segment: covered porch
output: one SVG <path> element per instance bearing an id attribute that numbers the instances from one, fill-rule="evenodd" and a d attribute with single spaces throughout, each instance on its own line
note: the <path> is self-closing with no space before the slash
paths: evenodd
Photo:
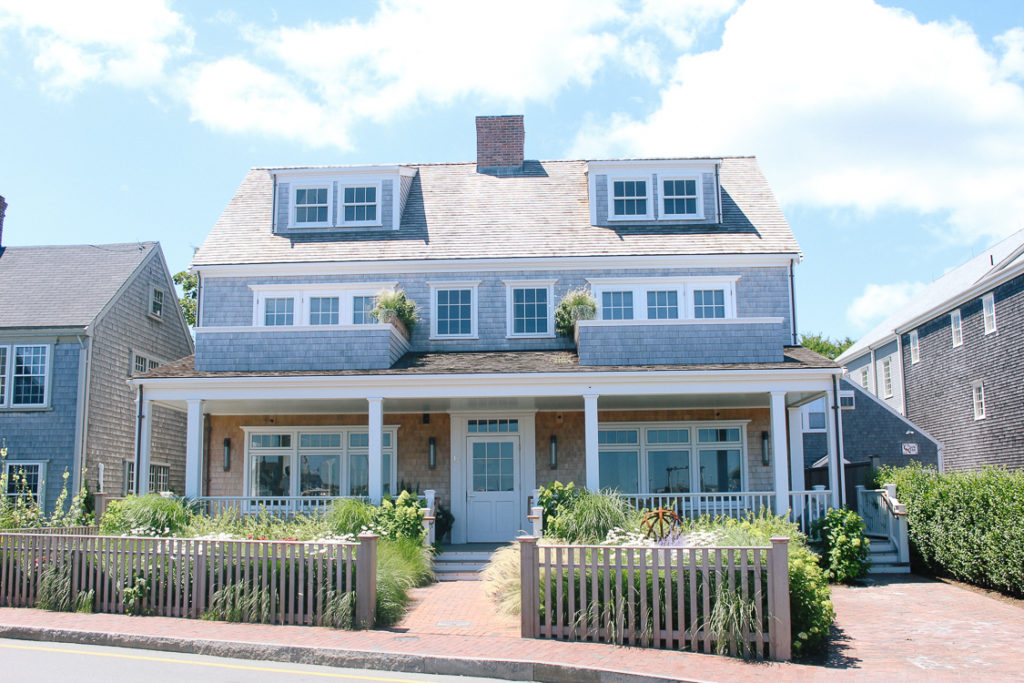
<path id="1" fill-rule="evenodd" d="M 823 491 L 803 492 L 802 405 L 823 395 L 834 406 L 834 368 L 797 367 L 706 371 L 660 370 L 424 375 L 409 373 L 320 376 L 165 377 L 145 380 L 139 450 L 140 475 L 144 475 L 151 441 L 146 418 L 155 404 L 187 413 L 186 495 L 203 501 L 211 512 L 233 506 L 245 513 L 262 509 L 284 514 L 321 509 L 338 497 L 362 497 L 374 502 L 405 489 L 431 495 L 454 514 L 451 543 L 507 541 L 532 525 L 528 518 L 538 487 L 558 481 L 592 489 L 616 489 L 637 507 L 670 507 L 682 515 L 738 514 L 765 509 L 784 515 L 789 510 L 802 525 L 841 501 L 837 410 L 828 410 L 830 487 Z"/>

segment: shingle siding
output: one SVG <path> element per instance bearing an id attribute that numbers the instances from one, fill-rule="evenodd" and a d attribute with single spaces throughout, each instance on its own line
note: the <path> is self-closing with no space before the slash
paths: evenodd
<path id="1" fill-rule="evenodd" d="M 579 356 L 581 365 L 623 365 L 780 362 L 783 356 L 783 348 L 788 338 L 790 328 L 778 323 L 735 324 L 632 325 L 627 322 L 622 325 L 579 325 Z"/>
<path id="2" fill-rule="evenodd" d="M 919 336 L 920 362 L 910 365 L 909 335 L 904 335 L 904 357 L 906 372 L 907 416 L 941 441 L 945 447 L 944 459 L 947 470 L 972 469 L 987 464 L 1024 468 L 1024 312 L 1024 274 L 994 288 L 997 332 L 985 335 L 981 296 L 961 305 L 963 345 L 953 348 L 952 343 L 949 309 L 917 328 Z M 976 381 L 984 381 L 986 416 L 983 420 L 974 420 L 971 384 Z"/>
<path id="3" fill-rule="evenodd" d="M 392 344 L 392 335 L 389 327 L 373 326 L 362 329 L 271 331 L 259 331 L 243 334 L 199 333 L 195 363 L 198 370 L 215 372 L 224 371 L 265 371 L 383 369 L 394 364 L 397 347 Z"/>

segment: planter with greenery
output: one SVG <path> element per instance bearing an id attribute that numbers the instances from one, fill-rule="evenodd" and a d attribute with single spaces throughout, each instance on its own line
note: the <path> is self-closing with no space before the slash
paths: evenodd
<path id="1" fill-rule="evenodd" d="M 597 309 L 596 301 L 591 292 L 585 288 L 579 288 L 568 291 L 562 298 L 555 311 L 555 328 L 558 335 L 565 337 L 573 337 L 575 333 L 576 322 L 580 320 L 591 320 L 596 317 Z"/>
<path id="2" fill-rule="evenodd" d="M 406 338 L 410 338 L 412 332 L 419 319 L 419 314 L 416 304 L 408 298 L 405 292 L 400 289 L 387 289 L 378 293 L 376 305 L 370 314 L 380 322 L 393 324 L 403 333 Z"/>

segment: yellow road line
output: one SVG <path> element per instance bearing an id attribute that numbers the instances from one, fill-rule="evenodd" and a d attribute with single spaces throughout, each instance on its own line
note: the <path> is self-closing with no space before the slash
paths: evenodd
<path id="1" fill-rule="evenodd" d="M 405 679 L 349 674 L 312 671 L 297 671 L 281 668 L 231 664 L 213 662 L 191 661 L 183 659 L 103 652 L 94 652 L 83 650 L 38 646 L 16 645 L 0 643 L 0 648 L 76 654 L 121 659 L 180 664 L 249 671 L 288 674 L 304 676 L 315 676 L 353 680 L 372 681 L 391 683 L 424 683 L 422 679 Z"/>

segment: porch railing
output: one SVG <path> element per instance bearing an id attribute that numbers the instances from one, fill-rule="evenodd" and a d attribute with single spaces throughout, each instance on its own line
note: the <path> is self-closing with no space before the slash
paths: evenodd
<path id="1" fill-rule="evenodd" d="M 898 563 L 909 563 L 909 544 L 906 508 L 896 497 L 896 486 L 890 484 L 881 489 L 873 490 L 858 486 L 856 488 L 858 508 L 865 523 L 865 531 L 867 535 L 885 538 L 894 546 Z"/>
<path id="2" fill-rule="evenodd" d="M 831 491 L 825 490 L 813 490 L 809 491 L 790 491 L 790 519 L 799 526 L 800 530 L 806 535 L 810 535 L 812 523 L 823 517 L 832 506 Z"/>
<path id="3" fill-rule="evenodd" d="M 625 493 L 620 495 L 634 507 L 640 509 L 671 509 L 681 517 L 694 518 L 704 516 L 716 517 L 720 516 L 741 517 L 750 512 L 757 514 L 763 509 L 774 510 L 775 492 L 734 492 L 732 493 L 679 493 L 647 494 Z"/>
<path id="4" fill-rule="evenodd" d="M 232 510 L 243 515 L 257 514 L 263 511 L 272 516 L 289 516 L 297 514 L 312 514 L 324 512 L 334 501 L 348 499 L 361 500 L 367 503 L 370 499 L 366 496 L 206 496 L 195 499 L 201 511 L 211 516 L 225 513 Z M 431 492 L 418 494 L 418 498 L 428 507 L 434 507 Z"/>

